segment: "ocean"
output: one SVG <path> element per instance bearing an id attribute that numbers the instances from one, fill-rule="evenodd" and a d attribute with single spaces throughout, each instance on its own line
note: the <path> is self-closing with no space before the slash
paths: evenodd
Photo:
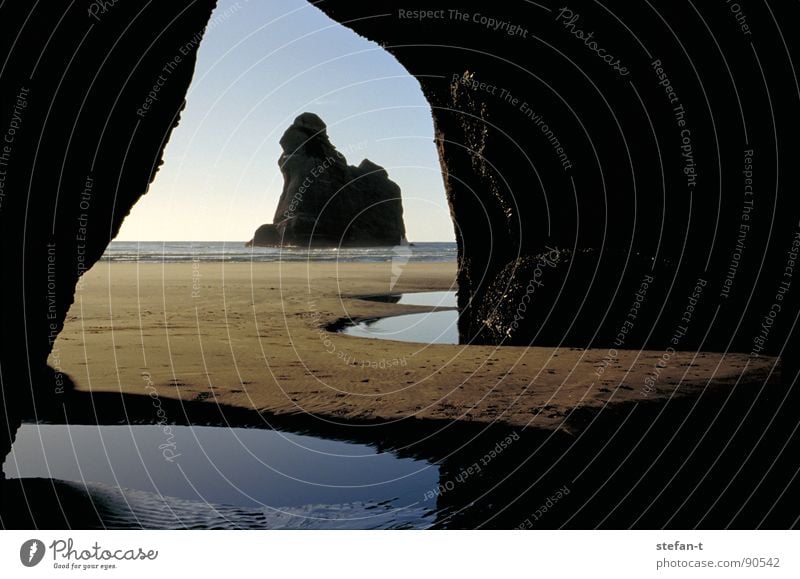
<path id="1" fill-rule="evenodd" d="M 389 262 L 400 259 L 410 262 L 455 262 L 457 253 L 456 242 L 426 242 L 416 243 L 412 246 L 326 249 L 245 247 L 243 242 L 184 241 L 176 242 L 148 241 L 144 242 L 128 241 L 112 241 L 103 256 L 102 261 L 123 262 L 149 262 L 172 263 L 200 261 L 251 262 L 303 261 L 356 262 Z"/>

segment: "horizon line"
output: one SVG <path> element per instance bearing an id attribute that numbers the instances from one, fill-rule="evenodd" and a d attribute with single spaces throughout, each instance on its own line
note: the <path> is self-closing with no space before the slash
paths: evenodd
<path id="1" fill-rule="evenodd" d="M 116 242 L 133 243 L 152 243 L 156 242 L 167 243 L 190 243 L 203 242 L 207 243 L 211 242 L 216 243 L 247 243 L 249 240 L 225 240 L 213 239 L 209 240 L 195 239 L 194 240 L 188 239 L 171 239 L 167 240 L 161 239 L 119 239 L 115 238 L 110 241 L 110 243 Z M 456 243 L 456 240 L 409 240 L 409 243 Z"/>

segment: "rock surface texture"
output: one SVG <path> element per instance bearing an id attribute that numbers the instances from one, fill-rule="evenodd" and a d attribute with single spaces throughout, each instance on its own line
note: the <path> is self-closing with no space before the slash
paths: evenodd
<path id="1" fill-rule="evenodd" d="M 215 0 L 178 0 L 166 4 L 53 0 L 42 6 L 16 0 L 0 4 L 0 92 L 0 253 L 3 258 L 0 292 L 0 375 L 4 424 L 0 428 L 0 457 L 5 455 L 22 413 L 29 413 L 33 401 L 58 404 L 68 381 L 56 368 L 49 369 L 46 361 L 79 288 L 79 278 L 98 260 L 137 200 L 146 193 L 161 163 L 163 151 L 182 110 L 195 65 L 196 54 L 215 4 Z"/>
<path id="2" fill-rule="evenodd" d="M 612 10 L 592 1 L 576 1 L 567 6 L 539 2 L 468 3 L 456 9 L 444 1 L 378 2 L 365 7 L 341 0 L 317 4 L 328 15 L 382 46 L 418 79 L 432 110 L 437 145 L 459 246 L 459 328 L 463 342 L 546 345 L 554 342 L 575 347 L 611 347 L 625 322 L 633 323 L 623 347 L 697 349 L 768 354 L 796 348 L 794 327 L 800 301 L 800 271 L 793 268 L 800 238 L 799 173 L 791 170 L 799 155 L 796 136 L 800 98 L 790 55 L 799 48 L 781 24 L 800 16 L 800 8 L 779 1 L 734 14 L 728 5 L 699 7 L 693 2 L 624 3 Z M 495 309 L 491 306 L 518 294 L 505 288 L 529 286 L 526 264 L 549 252 L 548 247 L 577 256 L 579 263 L 546 268 L 535 302 L 536 313 L 516 319 L 518 302 Z M 639 289 L 654 275 L 642 298 Z M 784 282 L 797 286 L 782 295 Z M 627 315 L 637 303 L 635 318 Z"/>
<path id="3" fill-rule="evenodd" d="M 348 165 L 345 158 L 331 143 L 328 137 L 325 123 L 316 114 L 306 112 L 297 117 L 281 138 L 282 153 L 279 164 L 284 180 L 284 186 L 275 214 L 273 224 L 262 225 L 248 244 L 259 246 L 289 245 L 323 247 L 354 246 L 389 246 L 401 244 L 406 239 L 400 187 L 391 181 L 383 168 L 365 158 L 357 167 Z"/>

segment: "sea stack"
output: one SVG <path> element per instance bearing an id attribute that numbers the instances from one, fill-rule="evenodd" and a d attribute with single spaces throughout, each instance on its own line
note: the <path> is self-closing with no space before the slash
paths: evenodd
<path id="1" fill-rule="evenodd" d="M 356 246 L 391 246 L 405 243 L 405 230 L 400 186 L 390 180 L 384 168 L 365 158 L 357 167 L 348 165 L 346 159 L 331 143 L 328 137 L 325 124 L 318 115 L 307 112 L 297 117 L 281 138 L 280 142 L 283 152 L 278 162 L 284 179 L 283 189 L 272 223 L 260 226 L 247 246 L 300 246 L 323 247 Z"/>

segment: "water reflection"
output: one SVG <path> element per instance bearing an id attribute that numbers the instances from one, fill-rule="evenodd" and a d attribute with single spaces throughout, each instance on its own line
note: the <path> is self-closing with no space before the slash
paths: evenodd
<path id="1" fill-rule="evenodd" d="M 459 344 L 458 319 L 458 312 L 453 309 L 440 310 L 443 308 L 456 308 L 456 292 L 447 292 L 426 292 L 379 296 L 372 296 L 366 299 L 395 303 L 399 305 L 414 305 L 436 307 L 438 311 L 392 316 L 362 321 L 343 328 L 342 333 L 355 337 L 414 342 L 429 344 Z"/>
<path id="2" fill-rule="evenodd" d="M 26 424 L 21 428 L 3 470 L 10 478 L 2 482 L 0 528 L 305 528 L 309 529 L 484 528 L 788 528 L 797 525 L 793 500 L 799 490 L 797 452 L 786 452 L 786 434 L 796 428 L 800 389 L 788 389 L 786 396 L 753 396 L 756 384 L 739 384 L 736 388 L 716 387 L 704 390 L 702 396 L 676 396 L 665 399 L 601 405 L 545 405 L 532 413 L 528 422 L 504 425 L 500 417 L 514 408 L 499 408 L 497 421 L 408 419 L 386 423 L 337 424 L 307 415 L 276 415 L 220 404 L 162 399 L 166 414 L 182 419 L 185 426 L 119 426 L 123 422 L 147 421 L 153 414 L 152 399 L 143 395 L 70 391 L 56 404 L 40 404 L 38 419 L 56 422 L 65 418 L 86 424 L 98 420 L 97 409 L 108 426 L 63 426 Z M 544 413 L 564 421 L 556 428 L 542 428 L 537 417 Z M 743 436 L 750 440 L 756 431 L 761 453 L 738 440 Z M 268 423 L 280 431 L 254 428 Z M 215 424 L 215 428 L 188 425 Z"/>
<path id="3" fill-rule="evenodd" d="M 197 513 L 214 506 L 235 507 L 234 512 L 272 511 L 275 516 L 295 516 L 318 521 L 305 527 L 325 528 L 327 520 L 338 529 L 349 520 L 353 528 L 367 528 L 401 520 L 404 526 L 425 527 L 434 521 L 425 515 L 432 505 L 423 508 L 423 499 L 438 483 L 438 467 L 427 461 L 400 457 L 388 452 L 378 452 L 371 446 L 261 429 L 174 426 L 166 425 L 106 426 L 48 425 L 24 424 L 3 467 L 6 476 L 13 479 L 47 478 L 80 483 L 89 493 L 104 489 L 126 489 L 125 497 L 141 504 L 140 510 L 149 511 L 153 504 L 164 500 L 180 511 L 189 508 Z"/>

